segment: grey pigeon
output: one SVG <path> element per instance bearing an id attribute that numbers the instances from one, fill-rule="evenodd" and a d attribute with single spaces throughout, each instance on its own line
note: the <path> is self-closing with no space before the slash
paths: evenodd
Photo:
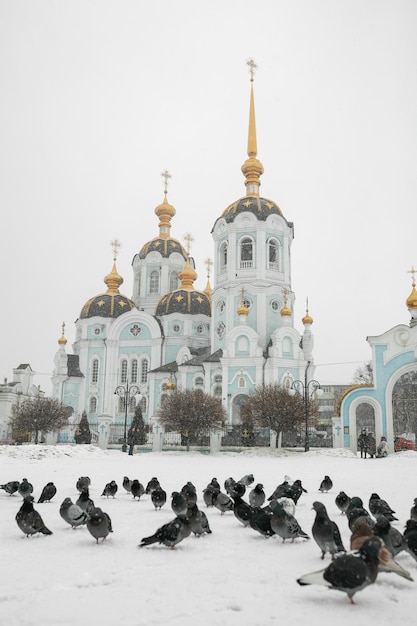
<path id="1" fill-rule="evenodd" d="M 145 491 L 146 494 L 150 494 L 152 491 L 154 489 L 160 486 L 159 479 L 158 481 L 157 477 L 152 477 L 148 482 Z"/>
<path id="2" fill-rule="evenodd" d="M 231 477 L 228 477 L 224 482 L 224 488 L 227 494 L 230 495 L 233 488 L 237 481 Z"/>
<path id="3" fill-rule="evenodd" d="M 42 491 L 41 495 L 38 500 L 38 503 L 48 502 L 56 495 L 57 491 L 56 487 L 53 482 L 48 482 L 44 487 Z"/>
<path id="4" fill-rule="evenodd" d="M 298 584 L 303 585 L 309 585 L 314 584 L 323 585 L 331 589 L 338 590 L 346 593 L 351 603 L 354 604 L 353 596 L 358 592 L 376 581 L 378 573 L 378 565 L 379 559 L 378 555 L 381 544 L 381 540 L 376 537 L 370 537 L 363 544 L 359 550 L 359 555 L 350 554 L 342 555 L 336 558 L 324 569 L 304 575 L 297 579 Z"/>
<path id="5" fill-rule="evenodd" d="M 33 490 L 33 485 L 26 479 L 28 478 L 23 478 L 19 485 L 18 490 L 19 494 L 24 498 L 27 496 L 32 494 Z"/>
<path id="6" fill-rule="evenodd" d="M 283 482 L 278 485 L 273 492 L 268 498 L 268 501 L 275 500 L 277 500 L 282 497 L 289 497 L 290 489 L 291 485 L 289 481 L 285 478 Z"/>
<path id="7" fill-rule="evenodd" d="M 323 493 L 326 493 L 331 490 L 333 486 L 333 482 L 329 476 L 325 475 L 319 486 L 319 491 Z"/>
<path id="8" fill-rule="evenodd" d="M 131 493 L 131 490 L 132 480 L 131 480 L 126 476 L 124 476 L 122 484 L 127 493 Z"/>
<path id="9" fill-rule="evenodd" d="M 322 553 L 321 558 L 324 559 L 326 553 L 330 553 L 332 560 L 333 560 L 338 552 L 346 552 L 341 537 L 340 531 L 336 523 L 329 518 L 326 508 L 322 503 L 317 501 L 313 503 L 313 508 L 316 513 L 312 528 L 312 535 Z"/>
<path id="10" fill-rule="evenodd" d="M 150 492 L 146 492 L 144 486 L 138 479 L 134 479 L 132 482 L 131 488 L 131 492 L 134 499 L 137 498 L 140 500 L 141 496 L 145 494 L 146 493 L 152 493 Z"/>
<path id="11" fill-rule="evenodd" d="M 265 509 L 255 509 L 250 519 L 250 527 L 254 530 L 260 534 L 265 537 L 269 537 L 275 534 L 271 526 L 272 511 L 266 510 L 270 508 L 268 507 Z"/>
<path id="12" fill-rule="evenodd" d="M 188 510 L 188 506 L 187 501 L 184 495 L 177 491 L 173 491 L 171 495 L 171 507 L 174 514 L 178 517 L 186 516 Z"/>
<path id="13" fill-rule="evenodd" d="M 98 507 L 93 507 L 90 511 L 88 516 L 87 523 L 87 528 L 92 536 L 96 539 L 97 544 L 101 538 L 104 542 L 105 541 L 109 533 L 113 532 L 112 527 L 111 520 L 108 514 Z"/>
<path id="14" fill-rule="evenodd" d="M 203 491 L 203 498 L 205 503 L 207 507 L 213 507 L 214 505 L 214 499 L 216 495 L 216 494 L 220 493 L 220 489 L 218 489 L 212 484 L 208 484 L 206 488 Z"/>
<path id="15" fill-rule="evenodd" d="M 239 496 L 235 496 L 233 499 L 233 513 L 236 518 L 240 522 L 246 527 L 250 525 L 250 520 L 255 511 L 253 507 L 245 501 Z"/>
<path id="16" fill-rule="evenodd" d="M 187 482 L 181 489 L 181 493 L 185 498 L 187 502 L 187 506 L 190 508 L 192 506 L 197 503 L 197 492 L 195 487 L 191 482 Z"/>
<path id="17" fill-rule="evenodd" d="M 375 520 L 371 516 L 369 512 L 363 507 L 363 502 L 361 498 L 356 496 L 353 496 L 350 501 L 350 502 L 346 511 L 346 516 L 348 521 L 348 525 L 351 531 L 353 532 L 355 525 L 364 522 L 368 524 L 372 529 L 375 525 Z"/>
<path id="18" fill-rule="evenodd" d="M 388 519 L 380 515 L 377 519 L 373 529 L 374 530 L 374 534 L 381 538 L 389 552 L 395 557 L 398 554 L 405 549 L 405 545 L 404 538 L 400 531 L 393 527 Z"/>
<path id="19" fill-rule="evenodd" d="M 410 519 L 407 520 L 403 536 L 404 540 L 404 548 L 409 555 L 417 562 L 417 521 Z"/>
<path id="20" fill-rule="evenodd" d="M 254 475 L 252 474 L 248 474 L 244 476 L 237 482 L 243 483 L 242 484 L 246 487 L 250 486 L 254 481 Z"/>
<path id="21" fill-rule="evenodd" d="M 89 513 L 91 509 L 95 507 L 94 501 L 90 498 L 89 493 L 89 489 L 90 488 L 86 487 L 80 492 L 78 499 L 77 499 L 75 504 L 81 508 L 85 512 Z"/>
<path id="22" fill-rule="evenodd" d="M 155 508 L 155 510 L 159 510 L 165 505 L 167 498 L 167 494 L 165 490 L 164 491 L 161 487 L 157 487 L 159 488 L 154 489 L 151 494 L 151 500 Z"/>
<path id="23" fill-rule="evenodd" d="M 287 539 L 291 539 L 292 542 L 298 538 L 310 539 L 309 535 L 303 531 L 299 523 L 294 516 L 287 514 L 282 506 L 278 501 L 274 500 L 270 505 L 273 514 L 271 520 L 271 527 L 274 532 L 283 539 L 283 543 Z"/>
<path id="24" fill-rule="evenodd" d="M 63 520 L 69 524 L 73 528 L 75 528 L 86 524 L 88 516 L 87 512 L 82 509 L 77 505 L 72 502 L 70 497 L 65 498 L 60 507 L 60 514 Z"/>
<path id="25" fill-rule="evenodd" d="M 263 483 L 259 483 L 249 492 L 249 503 L 252 507 L 257 508 L 261 508 L 264 504 L 266 497 L 263 487 Z"/>
<path id="26" fill-rule="evenodd" d="M 198 536 L 198 537 L 205 534 L 212 534 L 206 513 L 198 508 L 197 504 L 194 504 L 191 508 L 190 506 L 187 513 L 187 517 L 190 523 L 191 528 L 191 532 Z"/>
<path id="27" fill-rule="evenodd" d="M 398 518 L 394 516 L 395 511 L 393 510 L 385 500 L 381 499 L 377 493 L 372 493 L 369 500 L 369 510 L 374 517 L 379 517 L 377 516 L 382 515 L 390 521 L 398 521 Z"/>
<path id="28" fill-rule="evenodd" d="M 18 493 L 19 485 L 20 485 L 19 481 L 10 481 L 2 485 L 0 485 L 0 488 L 10 495 L 14 495 L 17 491 Z"/>
<path id="29" fill-rule="evenodd" d="M 222 492 L 218 492 L 213 499 L 213 506 L 219 510 L 222 516 L 223 514 L 229 511 L 233 511 L 233 505 L 234 507 L 233 500 L 228 495 Z"/>
<path id="30" fill-rule="evenodd" d="M 172 549 L 191 534 L 191 525 L 189 520 L 184 516 L 177 516 L 171 521 L 157 529 L 157 531 L 151 536 L 142 538 L 141 542 L 138 547 L 140 548 L 157 543 L 164 545 Z"/>
<path id="31" fill-rule="evenodd" d="M 108 483 L 105 486 L 101 495 L 101 496 L 112 497 L 114 498 L 118 490 L 118 486 L 116 482 L 113 480 Z"/>
<path id="32" fill-rule="evenodd" d="M 33 496 L 29 495 L 24 497 L 23 503 L 15 518 L 18 525 L 24 534 L 28 537 L 37 533 L 48 535 L 53 533 L 45 525 L 40 514 L 35 510 L 33 504 L 34 500 Z"/>
<path id="33" fill-rule="evenodd" d="M 417 521 L 417 498 L 414 498 L 413 505 L 410 510 L 410 519 Z"/>
<path id="34" fill-rule="evenodd" d="M 87 476 L 82 476 L 77 479 L 76 483 L 76 487 L 77 491 L 82 492 L 86 487 L 88 490 L 91 484 L 91 479 Z"/>
<path id="35" fill-rule="evenodd" d="M 335 500 L 335 504 L 342 514 L 346 514 L 347 509 L 351 500 L 351 499 L 344 491 L 340 491 L 338 495 L 336 496 Z"/>

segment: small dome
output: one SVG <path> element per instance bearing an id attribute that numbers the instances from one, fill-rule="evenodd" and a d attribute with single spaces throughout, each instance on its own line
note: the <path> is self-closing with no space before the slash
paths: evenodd
<path id="1" fill-rule="evenodd" d="M 309 325 L 313 324 L 313 319 L 309 314 L 307 309 L 306 314 L 302 319 L 303 326 L 304 325 Z"/>
<path id="2" fill-rule="evenodd" d="M 417 309 L 417 292 L 415 286 L 415 281 L 414 283 L 413 281 L 411 294 L 409 296 L 406 301 L 406 305 L 409 310 L 412 309 Z"/>
<path id="3" fill-rule="evenodd" d="M 181 254 L 185 260 L 187 257 L 187 252 L 183 247 L 180 242 L 172 238 L 165 239 L 160 237 L 156 237 L 144 245 L 141 249 L 139 253 L 139 259 L 145 259 L 147 255 L 154 251 L 158 251 L 162 256 L 164 258 L 168 258 L 172 253 L 177 252 Z"/>
<path id="4" fill-rule="evenodd" d="M 292 313 L 290 309 L 289 309 L 285 304 L 281 310 L 280 311 L 280 315 L 283 317 L 287 317 L 285 316 L 291 317 Z"/>
<path id="5" fill-rule="evenodd" d="M 225 219 L 227 223 L 233 222 L 237 215 L 244 212 L 252 212 L 260 221 L 264 221 L 270 216 L 268 215 L 276 214 L 283 217 L 283 213 L 277 204 L 271 200 L 255 196 L 245 196 L 229 205 L 223 212 L 221 216 Z"/>
<path id="6" fill-rule="evenodd" d="M 112 271 L 104 277 L 104 281 L 108 287 L 107 292 L 95 296 L 87 301 L 82 308 L 80 315 L 81 319 L 91 318 L 96 316 L 108 318 L 116 318 L 125 313 L 135 308 L 134 302 L 119 292 L 119 286 L 123 283 L 123 279 L 117 272 L 115 259 L 114 261 Z"/>
<path id="7" fill-rule="evenodd" d="M 162 297 L 156 308 L 156 316 L 168 315 L 172 313 L 187 314 L 196 314 L 211 315 L 211 309 L 210 298 L 206 293 L 195 290 L 193 285 L 194 281 L 197 277 L 195 270 L 191 267 L 188 255 L 185 266 L 178 274 L 178 278 L 182 281 L 181 288 L 171 292 Z"/>
<path id="8" fill-rule="evenodd" d="M 67 344 L 67 340 L 64 335 L 65 327 L 65 322 L 63 322 L 62 327 L 62 332 L 61 336 L 58 340 L 58 344 L 61 346 L 65 346 Z"/>

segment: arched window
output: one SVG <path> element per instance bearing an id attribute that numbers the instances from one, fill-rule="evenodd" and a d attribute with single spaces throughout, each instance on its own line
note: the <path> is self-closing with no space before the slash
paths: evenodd
<path id="1" fill-rule="evenodd" d="M 89 407 L 89 414 L 95 414 L 97 411 L 97 399 L 96 397 L 92 397 L 90 398 Z"/>
<path id="2" fill-rule="evenodd" d="M 215 383 L 217 383 L 221 384 L 222 382 L 222 374 L 215 374 L 213 379 Z"/>
<path id="3" fill-rule="evenodd" d="M 93 359 L 92 364 L 92 376 L 91 381 L 96 384 L 98 381 L 99 366 L 99 362 L 98 359 Z"/>
<path id="4" fill-rule="evenodd" d="M 194 386 L 196 389 L 201 388 L 203 388 L 204 382 L 203 378 L 201 376 L 197 376 L 194 382 Z"/>
<path id="5" fill-rule="evenodd" d="M 129 413 L 134 413 L 136 408 L 136 399 L 133 397 L 131 397 L 129 401 L 129 405 L 128 407 Z"/>
<path id="6" fill-rule="evenodd" d="M 238 387 L 241 388 L 245 388 L 246 386 L 246 382 L 244 377 L 240 377 L 238 383 Z"/>
<path id="7" fill-rule="evenodd" d="M 159 294 L 159 280 L 160 276 L 158 271 L 154 270 L 155 271 L 152 271 L 150 275 L 149 292 L 151 294 Z"/>
<path id="8" fill-rule="evenodd" d="M 121 383 L 126 383 L 127 381 L 128 368 L 128 364 L 127 360 L 123 359 L 121 362 L 121 372 L 120 379 Z"/>
<path id="9" fill-rule="evenodd" d="M 147 399 L 145 396 L 141 396 L 140 400 L 139 401 L 139 405 L 141 409 L 142 414 L 145 414 L 147 410 Z"/>
<path id="10" fill-rule="evenodd" d="M 141 383 L 147 383 L 148 371 L 149 364 L 147 359 L 145 358 L 144 358 L 141 363 Z"/>
<path id="11" fill-rule="evenodd" d="M 138 368 L 138 363 L 137 359 L 133 359 L 131 363 L 131 383 L 137 384 Z"/>
<path id="12" fill-rule="evenodd" d="M 178 289 L 178 280 L 177 273 L 176 271 L 172 271 L 170 272 L 169 283 L 169 291 L 173 291 L 177 289 Z"/>
<path id="13" fill-rule="evenodd" d="M 225 240 L 220 246 L 220 251 L 219 249 L 220 254 L 219 263 L 221 271 L 226 269 L 227 267 L 228 255 L 228 244 Z"/>
<path id="14" fill-rule="evenodd" d="M 221 398 L 222 394 L 222 388 L 220 385 L 216 385 L 213 389 L 213 395 L 217 398 Z"/>
<path id="15" fill-rule="evenodd" d="M 271 238 L 268 242 L 268 257 L 267 255 L 268 263 L 268 269 L 275 270 L 279 270 L 280 261 L 279 256 L 279 243 L 277 239 Z"/>
<path id="16" fill-rule="evenodd" d="M 250 237 L 246 237 L 241 240 L 240 245 L 240 268 L 245 269 L 254 267 L 254 263 L 253 260 L 254 256 L 253 251 L 253 241 Z"/>

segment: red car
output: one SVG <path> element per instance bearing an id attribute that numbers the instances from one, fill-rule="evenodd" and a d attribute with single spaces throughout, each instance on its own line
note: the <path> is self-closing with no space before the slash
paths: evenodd
<path id="1" fill-rule="evenodd" d="M 415 446 L 414 442 L 408 440 L 402 437 L 396 437 L 394 440 L 394 448 L 395 452 L 401 451 L 404 450 L 416 450 L 416 446 Z"/>

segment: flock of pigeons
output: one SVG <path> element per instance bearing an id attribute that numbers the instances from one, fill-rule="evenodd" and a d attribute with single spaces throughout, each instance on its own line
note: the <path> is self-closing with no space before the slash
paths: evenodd
<path id="1" fill-rule="evenodd" d="M 330 519 L 324 504 L 316 500 L 313 504 L 315 514 L 311 534 L 321 553 L 321 560 L 329 553 L 332 562 L 326 567 L 302 576 L 296 580 L 301 585 L 317 584 L 345 592 L 352 604 L 354 594 L 376 581 L 378 572 L 392 572 L 412 582 L 411 574 L 394 559 L 403 550 L 417 562 L 417 498 L 415 498 L 403 534 L 392 523 L 398 520 L 393 509 L 376 493 L 371 493 L 367 510 L 362 499 L 356 496 L 351 497 L 341 490 L 335 498 L 335 504 L 347 521 L 351 533 L 349 549 L 345 548 L 338 525 Z M 300 539 L 309 540 L 310 536 L 302 529 L 296 518 L 296 505 L 305 490 L 300 479 L 292 481 L 287 475 L 267 499 L 262 483 L 254 484 L 254 474 L 248 474 L 236 482 L 231 476 L 224 481 L 224 491 L 214 477 L 202 492 L 206 507 L 214 507 L 222 514 L 232 512 L 239 522 L 266 537 L 277 535 L 284 541 Z M 207 516 L 197 505 L 197 491 L 192 482 L 187 482 L 180 491 L 172 491 L 170 503 L 175 518 L 158 528 L 153 535 L 142 538 L 139 548 L 159 543 L 172 549 L 192 533 L 198 536 L 212 533 Z M 96 542 L 104 541 L 113 530 L 110 516 L 93 502 L 89 493 L 91 479 L 85 475 L 76 480 L 77 499 L 65 498 L 60 507 L 60 514 L 63 520 L 73 528 L 85 525 Z M 16 516 L 17 525 L 28 537 L 37 533 L 48 535 L 53 533 L 45 525 L 40 514 L 34 507 L 33 485 L 24 477 L 21 481 L 10 481 L 0 486 L 9 495 L 20 494 L 24 500 Z M 149 495 L 155 510 L 160 510 L 167 502 L 167 494 L 155 476 L 144 486 L 138 479 L 131 480 L 125 475 L 122 485 L 126 492 L 139 499 L 145 494 Z M 57 490 L 53 482 L 47 482 L 37 503 L 49 502 L 56 494 Z M 117 482 L 113 480 L 105 485 L 101 496 L 114 498 L 118 490 Z M 326 474 L 319 486 L 319 492 L 327 494 L 333 487 L 333 481 Z"/>

